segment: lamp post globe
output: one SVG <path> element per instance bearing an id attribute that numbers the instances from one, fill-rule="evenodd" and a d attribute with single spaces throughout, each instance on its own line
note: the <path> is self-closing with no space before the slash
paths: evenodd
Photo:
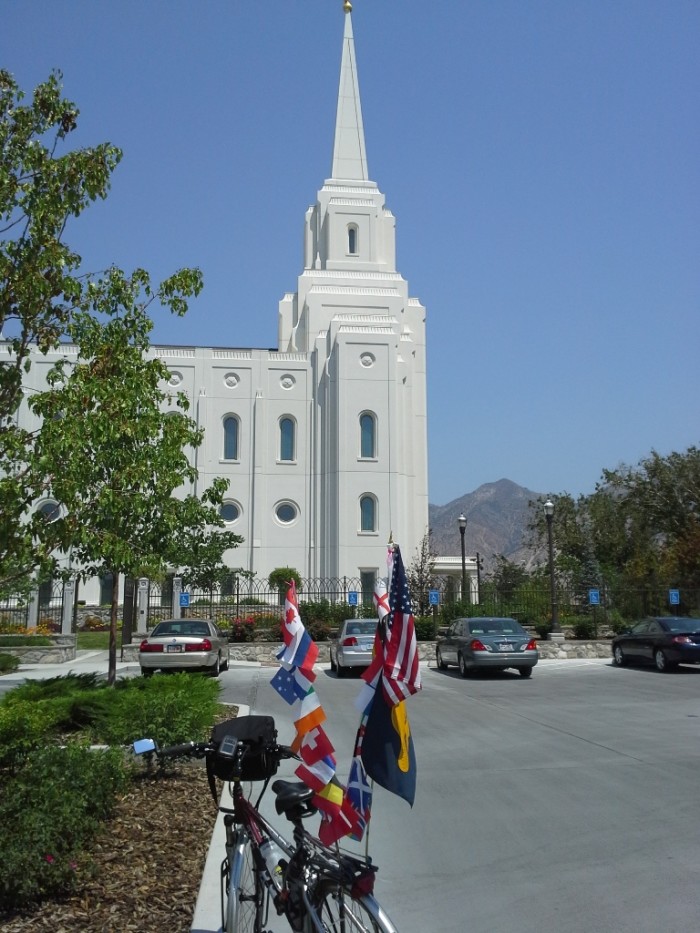
<path id="1" fill-rule="evenodd" d="M 559 623 L 557 597 L 556 590 L 554 566 L 553 533 L 553 519 L 555 510 L 555 506 L 551 499 L 547 499 L 543 507 L 547 524 L 548 540 L 549 565 L 550 583 L 550 592 L 552 625 L 551 632 L 559 634 L 561 631 Z"/>
<path id="2" fill-rule="evenodd" d="M 462 603 L 466 600 L 467 589 L 466 582 L 466 565 L 465 542 L 465 534 L 467 523 L 467 519 L 464 513 L 460 513 L 458 520 L 461 542 L 461 576 L 462 580 L 461 595 Z"/>

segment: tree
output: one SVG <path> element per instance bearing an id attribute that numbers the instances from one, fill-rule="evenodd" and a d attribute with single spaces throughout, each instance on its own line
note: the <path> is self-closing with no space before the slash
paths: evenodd
<path id="1" fill-rule="evenodd" d="M 432 545 L 432 531 L 429 529 L 422 539 L 416 550 L 414 557 L 406 571 L 408 582 L 413 600 L 417 604 L 419 616 L 428 615 L 430 610 L 429 603 L 429 590 L 435 585 L 435 555 Z"/>
<path id="2" fill-rule="evenodd" d="M 664 458 L 654 451 L 635 466 L 622 465 L 614 470 L 604 470 L 593 494 L 575 500 L 567 494 L 554 497 L 556 506 L 554 522 L 557 572 L 578 588 L 597 582 L 605 582 L 614 594 L 633 589 L 651 592 L 667 585 L 700 588 L 700 449 L 691 447 L 683 453 L 673 452 Z M 531 504 L 534 510 L 530 528 L 538 544 L 546 543 L 546 527 L 540 502 Z"/>
<path id="3" fill-rule="evenodd" d="M 95 147 L 63 152 L 67 136 L 76 129 L 79 112 L 72 102 L 62 97 L 58 71 L 36 87 L 31 103 L 24 104 L 24 95 L 8 71 L 0 71 L 0 298 L 0 332 L 3 336 L 0 372 L 0 594 L 8 594 L 27 584 L 32 571 L 49 572 L 53 566 L 50 544 L 45 539 L 46 521 L 31 512 L 36 493 L 33 484 L 33 434 L 19 427 L 14 417 L 23 398 L 22 377 L 30 367 L 32 346 L 44 353 L 57 345 L 85 291 L 87 280 L 77 274 L 81 259 L 63 240 L 71 217 L 78 217 L 93 200 L 107 197 L 111 175 L 121 158 L 120 150 L 106 142 Z"/>
<path id="4" fill-rule="evenodd" d="M 201 289 L 201 274 L 196 270 L 182 270 L 153 290 L 147 273 L 139 269 L 130 278 L 114 268 L 102 279 L 88 282 L 85 298 L 66 328 L 78 348 L 78 360 L 72 367 L 60 360 L 49 373 L 49 389 L 30 399 L 30 408 L 43 419 L 34 447 L 35 463 L 46 493 L 60 504 L 60 515 L 46 527 L 53 546 L 69 552 L 83 576 L 111 574 L 113 583 L 110 628 L 108 682 L 116 679 L 116 640 L 119 576 L 160 576 L 196 542 L 208 567 L 240 540 L 236 535 L 209 530 L 224 525 L 218 513 L 228 482 L 218 478 L 198 498 L 190 491 L 198 473 L 185 452 L 200 445 L 204 433 L 186 414 L 189 402 L 184 394 L 168 395 L 164 388 L 170 375 L 162 360 L 148 355 L 151 324 L 147 308 L 156 298 L 176 313 L 185 313 L 188 298 Z"/>
<path id="5" fill-rule="evenodd" d="M 278 590 L 283 596 L 292 580 L 298 589 L 301 585 L 301 577 L 296 569 L 288 567 L 275 568 L 268 576 L 268 584 L 271 589 Z"/>

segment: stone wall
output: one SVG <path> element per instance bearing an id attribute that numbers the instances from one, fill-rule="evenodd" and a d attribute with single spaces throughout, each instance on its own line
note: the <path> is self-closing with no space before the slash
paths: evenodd
<path id="1" fill-rule="evenodd" d="M 20 664 L 57 664 L 76 660 L 76 635 L 55 635 L 51 637 L 52 645 L 46 646 L 17 645 L 16 647 L 0 646 L 0 653 L 10 655 L 20 659 Z"/>
<path id="2" fill-rule="evenodd" d="M 541 658 L 554 659 L 599 658 L 611 657 L 610 641 L 579 641 L 567 640 L 561 643 L 550 641 L 537 641 Z M 231 663 L 246 661 L 278 665 L 276 656 L 281 644 L 268 642 L 264 643 L 247 642 L 249 643 L 230 643 L 229 648 L 229 659 Z M 417 642 L 420 661 L 435 661 L 435 641 Z M 138 661 L 138 647 L 141 635 L 138 640 L 123 648 L 123 661 Z M 329 662 L 329 643 L 317 643 L 319 651 L 319 663 Z"/>

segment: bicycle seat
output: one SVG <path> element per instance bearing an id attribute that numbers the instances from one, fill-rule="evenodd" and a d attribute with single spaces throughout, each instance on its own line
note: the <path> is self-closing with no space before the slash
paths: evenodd
<path id="1" fill-rule="evenodd" d="M 275 806 L 278 814 L 287 814 L 293 809 L 297 807 L 304 807 L 309 804 L 315 792 L 302 782 L 292 782 L 280 779 L 272 783 L 272 789 L 276 796 Z"/>

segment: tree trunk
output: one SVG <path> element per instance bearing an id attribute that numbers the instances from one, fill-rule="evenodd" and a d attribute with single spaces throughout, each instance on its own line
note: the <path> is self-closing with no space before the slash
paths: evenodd
<path id="1" fill-rule="evenodd" d="M 116 681 L 117 630 L 118 602 L 118 597 L 119 575 L 116 571 L 112 571 L 112 589 L 111 604 L 108 667 L 108 676 L 107 680 L 108 684 L 113 686 Z"/>

